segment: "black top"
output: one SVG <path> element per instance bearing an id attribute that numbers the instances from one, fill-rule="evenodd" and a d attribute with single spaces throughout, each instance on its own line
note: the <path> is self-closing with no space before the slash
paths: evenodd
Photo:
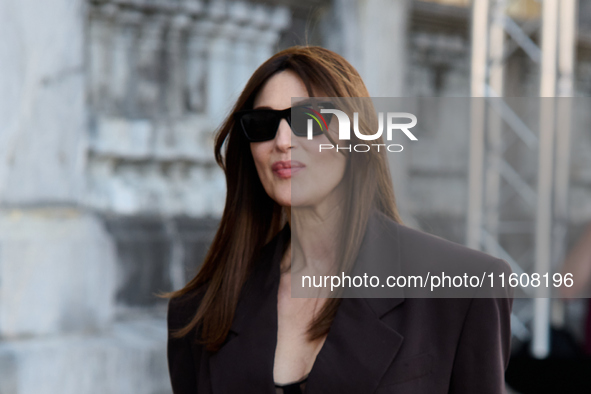
<path id="1" fill-rule="evenodd" d="M 279 384 L 275 383 L 276 394 L 305 394 L 305 388 L 308 376 L 307 376 L 302 379 L 298 381 L 286 384 Z"/>

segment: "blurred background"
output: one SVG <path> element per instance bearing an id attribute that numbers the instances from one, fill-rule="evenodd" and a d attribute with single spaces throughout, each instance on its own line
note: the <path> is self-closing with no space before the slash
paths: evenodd
<path id="1" fill-rule="evenodd" d="M 483 97 L 470 103 L 470 127 L 420 136 L 420 148 L 399 157 L 392 167 L 397 199 L 405 224 L 499 256 L 523 271 L 558 269 L 575 244 L 587 257 L 585 229 L 591 218 L 591 66 L 591 0 L 200 0 L 0 0 L 0 394 L 90 393 L 153 394 L 171 393 L 166 361 L 166 302 L 154 294 L 180 288 L 195 274 L 211 240 L 224 205 L 225 180 L 213 160 L 212 137 L 253 70 L 276 51 L 297 44 L 320 45 L 340 53 L 359 70 L 372 96 L 413 97 Z M 514 361 L 507 376 L 512 393 L 545 392 L 530 385 L 547 377 L 544 387 L 552 392 L 589 392 L 574 377 L 565 378 L 564 366 L 575 373 L 588 362 L 583 349 L 588 338 L 587 299 L 567 301 L 517 300 L 513 317 Z M 519 121 L 519 102 L 510 97 L 567 97 L 541 101 L 537 130 Z"/>

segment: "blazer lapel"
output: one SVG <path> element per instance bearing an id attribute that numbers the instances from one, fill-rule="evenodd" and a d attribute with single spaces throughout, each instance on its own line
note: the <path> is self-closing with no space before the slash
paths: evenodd
<path id="1" fill-rule="evenodd" d="M 383 375 L 396 356 L 403 342 L 403 337 L 397 332 L 380 320 L 366 299 L 342 299 L 342 301 L 330 331 L 322 348 L 317 357 L 308 379 L 306 389 L 309 394 L 324 393 L 339 393 L 346 394 L 371 393 L 375 391 Z M 403 299 L 390 299 L 390 306 L 395 307 Z"/>
<path id="2" fill-rule="evenodd" d="M 380 319 L 404 302 L 404 293 L 401 288 L 380 288 L 356 289 L 344 296 L 365 298 L 346 298 L 342 300 L 323 347 L 317 357 L 306 386 L 307 392 L 311 394 L 328 393 L 371 393 L 376 390 L 382 377 L 396 356 L 403 342 L 403 336 Z M 389 275 L 400 275 L 400 249 L 398 239 L 398 224 L 375 212 L 370 218 L 351 276 L 365 274 L 379 276 L 381 282 Z M 377 295 L 385 298 L 372 298 Z"/>
<path id="3" fill-rule="evenodd" d="M 275 394 L 273 374 L 274 358 L 277 339 L 277 295 L 280 275 L 279 264 L 285 244 L 291 235 L 287 225 L 264 249 L 252 274 L 245 284 L 236 310 L 231 330 L 225 343 L 219 350 L 210 357 L 210 369 L 213 393 L 220 394 L 250 393 Z"/>

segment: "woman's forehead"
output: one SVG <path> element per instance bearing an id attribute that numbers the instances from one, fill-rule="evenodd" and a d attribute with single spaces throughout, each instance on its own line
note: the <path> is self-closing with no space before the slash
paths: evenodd
<path id="1" fill-rule="evenodd" d="M 283 109 L 288 108 L 298 101 L 302 101 L 310 97 L 305 84 L 297 73 L 291 70 L 284 70 L 273 75 L 266 81 L 254 100 L 253 108 L 264 107 L 275 109 Z M 316 97 L 324 97 L 325 95 L 312 85 L 313 92 Z M 301 98 L 301 100 L 291 100 L 294 98 Z"/>
<path id="2" fill-rule="evenodd" d="M 275 109 L 282 109 L 291 107 L 291 97 L 308 97 L 308 93 L 305 85 L 299 76 L 294 72 L 290 70 L 285 70 L 271 76 L 265 83 L 255 98 L 254 103 L 254 108 L 261 107 L 267 107 Z"/>

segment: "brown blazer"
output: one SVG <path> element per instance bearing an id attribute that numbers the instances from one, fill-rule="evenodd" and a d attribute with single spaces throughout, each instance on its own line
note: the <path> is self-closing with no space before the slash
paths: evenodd
<path id="1" fill-rule="evenodd" d="M 428 394 L 448 393 L 489 394 L 504 393 L 504 372 L 508 364 L 510 349 L 510 320 L 512 298 L 405 298 L 403 294 L 395 298 L 346 298 L 342 300 L 325 342 L 315 361 L 306 385 L 306 394 L 334 393 L 345 394 L 391 393 Z M 280 274 L 279 265 L 282 250 L 290 235 L 287 225 L 265 248 L 243 290 L 229 335 L 219 351 L 211 353 L 195 342 L 196 331 L 181 339 L 168 338 L 168 363 L 173 392 L 177 394 L 211 394 L 260 393 L 274 394 L 273 371 L 277 332 L 277 294 Z M 386 253 L 395 265 L 412 264 L 423 261 L 449 261 L 455 264 L 487 267 L 488 271 L 511 272 L 504 261 L 428 234 L 411 229 L 380 216 L 372 215 L 357 261 L 371 245 L 386 245 L 390 253 Z M 168 330 L 176 329 L 187 323 L 194 314 L 200 302 L 200 294 L 189 294 L 170 301 L 168 312 Z M 384 222 L 388 231 L 379 228 Z"/>

